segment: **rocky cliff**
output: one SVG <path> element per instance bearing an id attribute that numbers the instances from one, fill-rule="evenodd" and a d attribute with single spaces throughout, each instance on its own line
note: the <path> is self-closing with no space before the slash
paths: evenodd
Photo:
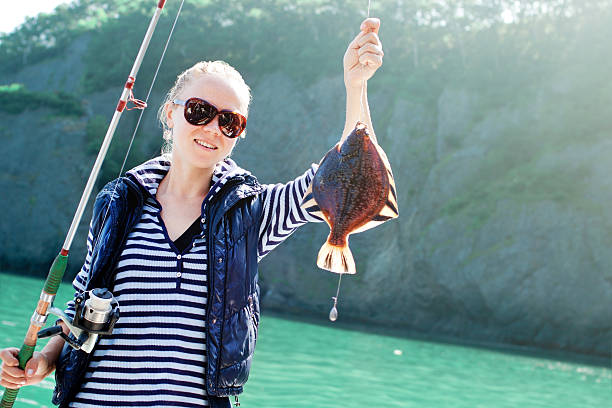
<path id="1" fill-rule="evenodd" d="M 607 205 L 612 198 L 612 145 L 608 123 L 581 133 L 581 123 L 568 123 L 564 115 L 575 107 L 585 88 L 595 90 L 609 120 L 612 92 L 609 82 L 561 71 L 509 101 L 490 107 L 485 91 L 471 86 L 444 85 L 432 104 L 413 99 L 371 81 L 370 102 L 376 134 L 389 157 L 395 175 L 399 199 L 400 218 L 350 239 L 359 274 L 343 278 L 339 307 L 341 319 L 355 319 L 474 341 L 526 345 L 609 356 L 612 331 L 612 214 Z M 42 277 L 61 245 L 102 137 L 99 128 L 110 119 L 122 84 L 97 93 L 82 94 L 75 79 L 85 74 L 80 58 L 87 46 L 87 35 L 76 39 L 63 55 L 32 65 L 1 80 L 5 83 L 21 83 L 33 91 L 61 90 L 76 95 L 84 104 L 86 115 L 66 117 L 48 108 L 32 108 L 16 115 L 0 111 L 0 135 L 6 157 L 0 162 L 0 258 L 3 270 L 33 271 Z M 289 181 L 315 162 L 338 140 L 343 125 L 344 95 L 342 77 L 325 77 L 305 87 L 281 71 L 261 77 L 256 82 L 247 138 L 237 146 L 234 159 L 266 183 Z M 316 254 L 327 237 L 327 225 L 306 225 L 260 264 L 263 306 L 326 315 L 337 286 L 337 276 L 316 268 Z M 130 164 L 158 154 L 162 135 L 154 115 L 163 91 L 159 89 L 151 98 Z M 89 208 L 74 243 L 70 264 L 71 275 L 79 269 L 83 256 Z M 123 149 L 130 137 L 138 113 L 127 112 L 118 131 L 116 145 Z"/>

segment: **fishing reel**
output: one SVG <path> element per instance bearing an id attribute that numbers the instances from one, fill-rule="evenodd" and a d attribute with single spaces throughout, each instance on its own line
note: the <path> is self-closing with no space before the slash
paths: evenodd
<path id="1" fill-rule="evenodd" d="M 57 316 L 67 325 L 71 332 L 69 336 L 63 332 L 62 327 L 58 325 L 38 331 L 38 338 L 45 338 L 57 335 L 61 337 L 73 348 L 90 353 L 95 345 L 99 335 L 110 335 L 119 317 L 119 305 L 117 300 L 113 297 L 112 293 L 105 288 L 100 288 L 81 293 L 75 299 L 75 315 L 73 320 L 61 310 L 57 308 L 53 307 L 49 309 L 49 313 Z"/>

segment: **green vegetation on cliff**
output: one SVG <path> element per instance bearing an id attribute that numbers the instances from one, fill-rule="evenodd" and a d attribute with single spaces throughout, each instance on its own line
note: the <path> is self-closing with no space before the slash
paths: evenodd
<path id="1" fill-rule="evenodd" d="M 608 299 L 612 285 L 612 213 L 606 207 L 610 201 L 612 89 L 612 53 L 608 52 L 612 29 L 612 0 L 546 0 L 528 3 L 503 0 L 374 0 L 371 14 L 381 18 L 385 63 L 369 85 L 370 106 L 377 135 L 390 160 L 397 183 L 401 218 L 351 239 L 360 273 L 346 283 L 345 308 L 364 318 L 447 334 L 609 353 L 611 306 L 590 299 Z M 0 37 L 0 106 L 0 138 L 12 153 L 0 173 L 0 186 L 13 199 L 0 202 L 0 215 L 30 223 L 28 228 L 0 221 L 0 267 L 28 264 L 33 271 L 56 254 L 49 247 L 59 241 L 73 213 L 64 192 L 71 189 L 75 202 L 99 145 L 155 5 L 154 0 L 81 0 L 30 20 L 14 32 Z M 266 182 L 284 181 L 321 156 L 336 139 L 343 120 L 342 55 L 364 16 L 367 1 L 313 0 L 294 2 L 287 0 L 187 0 L 127 165 L 138 163 L 158 153 L 162 135 L 153 118 L 156 106 L 178 73 L 199 60 L 225 59 L 238 68 L 254 91 L 247 138 L 236 150 L 236 160 Z M 262 264 L 262 295 L 271 306 L 315 309 L 323 293 L 334 294 L 336 283 L 310 278 L 314 258 L 327 232 L 320 226 L 306 226 Z M 168 1 L 136 84 L 135 96 L 143 98 L 180 1 Z M 111 146 L 99 183 L 117 176 L 138 115 L 126 113 Z M 21 110 L 24 98 L 53 109 L 54 121 Z M 48 173 L 62 176 L 62 191 L 47 201 Z M 54 221 L 41 227 L 31 215 L 52 212 Z M 19 133 L 30 133 L 39 143 L 26 145 Z M 18 244 L 36 240 L 29 248 Z"/>
<path id="2" fill-rule="evenodd" d="M 0 85 L 0 110 L 12 114 L 17 114 L 27 110 L 31 110 L 44 107 L 53 109 L 58 115 L 73 116 L 80 116 L 85 113 L 81 101 L 72 95 L 60 91 L 50 92 L 35 92 L 27 90 L 23 84 L 13 84 L 9 85 Z"/>
<path id="3" fill-rule="evenodd" d="M 576 143 L 594 143 L 608 136 L 612 88 L 608 77 L 612 61 L 605 39 L 612 38 L 612 1 L 548 0 L 513 8 L 500 0 L 478 0 L 418 1 L 376 0 L 370 13 L 382 19 L 381 37 L 386 51 L 385 64 L 373 80 L 383 102 L 372 109 L 377 129 L 393 129 L 397 101 L 409 101 L 422 107 L 436 119 L 432 124 L 412 129 L 411 137 L 431 140 L 422 145 L 417 159 L 425 166 L 441 169 L 480 134 L 484 156 L 478 163 L 479 170 L 466 180 L 464 189 L 439 205 L 438 212 L 447 216 L 467 215 L 473 219 L 472 227 L 477 229 L 491 216 L 498 200 L 510 199 L 520 202 L 551 200 L 598 212 L 600 207 L 583 199 L 585 185 L 580 182 L 590 171 L 582 167 L 546 168 L 537 165 L 538 161 Z M 157 90 L 168 89 L 179 72 L 201 59 L 225 59 L 237 67 L 254 89 L 268 76 L 281 73 L 303 89 L 327 77 L 340 76 L 342 53 L 365 13 L 366 1 L 307 0 L 297 3 L 286 0 L 229 1 L 187 0 L 157 82 Z M 87 45 L 83 55 L 84 69 L 77 77 L 79 93 L 70 95 L 60 91 L 33 92 L 20 85 L 5 84 L 0 89 L 0 111 L 17 114 L 27 107 L 46 106 L 64 114 L 81 116 L 88 95 L 122 85 L 147 26 L 155 2 L 147 0 L 79 0 L 28 20 L 14 32 L 0 36 L 0 73 L 7 74 L 50 59 L 65 51 L 71 42 L 87 33 Z M 180 2 L 169 0 L 137 82 L 137 92 L 142 93 L 152 77 L 155 64 Z M 87 119 L 86 134 L 89 155 L 94 155 L 107 123 L 103 117 L 94 113 Z M 113 144 L 102 176 L 102 182 L 116 174 L 129 140 L 123 139 Z M 136 149 L 132 161 L 144 159 L 150 149 Z M 523 118 L 521 124 L 507 120 L 508 114 Z M 502 130 L 495 130 L 494 116 L 500 116 Z M 454 100 L 453 90 L 459 90 L 460 100 Z M 381 138 L 407 136 L 387 135 L 383 130 Z M 452 104 L 463 109 L 454 113 Z"/>

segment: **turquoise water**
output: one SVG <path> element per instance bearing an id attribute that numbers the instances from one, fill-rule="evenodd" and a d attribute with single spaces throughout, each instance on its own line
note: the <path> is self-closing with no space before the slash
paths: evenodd
<path id="1" fill-rule="evenodd" d="M 307 407 L 311 408 L 352 407 L 485 408 L 522 407 L 587 408 L 608 407 L 612 398 L 612 370 L 599 366 L 483 349 L 374 334 L 341 328 L 331 323 L 317 325 L 301 321 L 284 319 L 264 313 L 250 378 L 240 399 L 243 408 Z M 20 346 L 43 283 L 39 280 L 0 273 L 0 347 Z M 17 407 L 54 407 L 50 402 L 54 381 L 49 377 L 39 385 L 24 388 L 19 392 Z M 62 285 L 56 305 L 63 303 L 73 294 L 69 285 Z"/>

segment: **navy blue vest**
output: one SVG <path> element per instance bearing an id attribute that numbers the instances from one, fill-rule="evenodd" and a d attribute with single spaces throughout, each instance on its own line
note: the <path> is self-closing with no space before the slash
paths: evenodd
<path id="1" fill-rule="evenodd" d="M 257 251 L 259 230 L 263 209 L 259 193 L 264 189 L 252 175 L 238 175 L 229 179 L 215 195 L 201 216 L 207 218 L 208 236 L 208 291 L 206 324 L 207 332 L 207 352 L 206 389 L 212 408 L 230 407 L 228 396 L 241 393 L 248 377 L 256 340 L 260 314 L 257 263 Z M 96 244 L 93 250 L 87 290 L 100 287 L 112 289 L 114 285 L 114 270 L 130 231 L 141 218 L 144 199 L 142 187 L 129 176 L 117 179 L 107 184 L 97 196 L 94 206 L 92 225 Z M 66 407 L 79 390 L 92 353 L 88 354 L 65 345 L 56 365 L 56 386 L 53 397 L 54 404 Z"/>

